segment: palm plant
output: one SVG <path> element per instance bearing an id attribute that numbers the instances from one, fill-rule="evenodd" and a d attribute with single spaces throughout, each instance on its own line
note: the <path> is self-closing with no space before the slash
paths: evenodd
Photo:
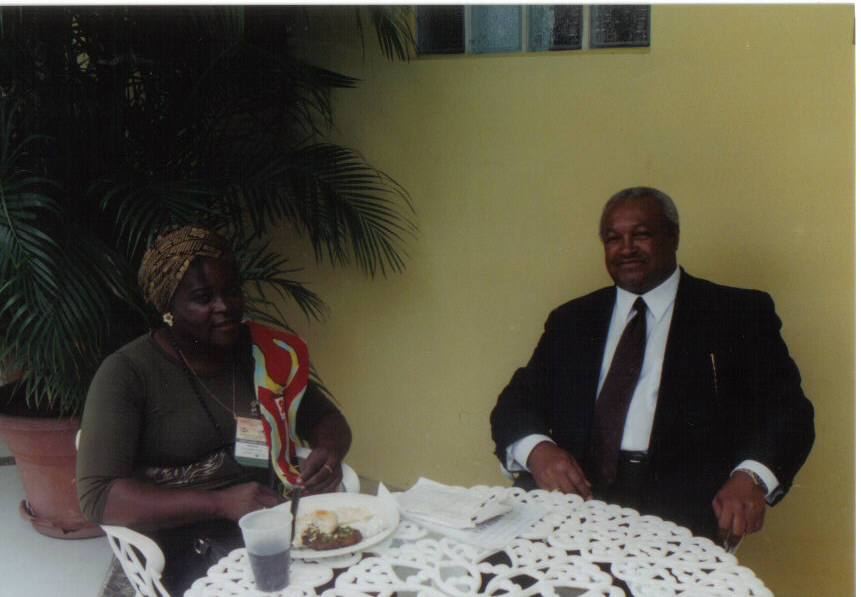
<path id="1" fill-rule="evenodd" d="M 294 301 L 308 317 L 321 317 L 323 300 L 294 279 L 286 258 L 267 245 L 266 238 L 287 226 L 310 242 L 318 261 L 355 266 L 370 275 L 401 271 L 404 266 L 403 241 L 414 231 L 408 194 L 396 181 L 367 163 L 357 151 L 325 141 L 333 118 L 330 91 L 355 86 L 358 80 L 295 59 L 291 33 L 303 17 L 299 8 L 169 7 L 5 7 L 0 10 L 0 334 L 0 362 L 6 370 L 24 370 L 20 382 L 32 408 L 44 402 L 65 413 L 79 412 L 89 379 L 105 353 L 153 323 L 134 282 L 135 267 L 152 236 L 165 226 L 196 222 L 216 228 L 232 239 L 243 260 L 250 316 L 284 324 L 284 317 L 267 298 L 274 292 Z M 408 58 L 411 41 L 408 10 L 376 6 L 370 11 L 382 51 L 391 57 Z"/>

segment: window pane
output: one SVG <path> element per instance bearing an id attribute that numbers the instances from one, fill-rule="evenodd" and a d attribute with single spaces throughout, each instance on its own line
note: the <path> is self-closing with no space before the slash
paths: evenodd
<path id="1" fill-rule="evenodd" d="M 650 46 L 650 6 L 646 5 L 624 6 L 603 5 L 590 7 L 590 46 L 597 47 L 646 46 Z"/>
<path id="2" fill-rule="evenodd" d="M 529 51 L 538 51 L 580 49 L 582 45 L 582 5 L 529 5 L 528 10 L 528 26 L 529 30 L 528 47 Z"/>
<path id="3" fill-rule="evenodd" d="M 521 50 L 521 7 L 517 5 L 472 5 L 470 9 L 470 53 L 517 52 Z"/>
<path id="4" fill-rule="evenodd" d="M 416 6 L 416 36 L 417 50 L 419 54 L 432 54 L 461 53 L 465 52 L 464 6 Z"/>

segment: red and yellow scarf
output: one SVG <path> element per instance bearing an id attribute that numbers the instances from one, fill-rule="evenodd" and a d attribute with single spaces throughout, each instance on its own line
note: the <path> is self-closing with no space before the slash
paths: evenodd
<path id="1" fill-rule="evenodd" d="M 255 322 L 246 321 L 251 337 L 254 371 L 253 376 L 256 396 L 260 407 L 264 431 L 269 449 L 270 459 L 276 474 L 285 487 L 292 487 L 298 484 L 299 470 L 294 464 L 296 460 L 296 425 L 298 408 L 307 388 L 309 373 L 309 359 L 307 347 L 302 339 L 286 332 L 271 329 Z"/>

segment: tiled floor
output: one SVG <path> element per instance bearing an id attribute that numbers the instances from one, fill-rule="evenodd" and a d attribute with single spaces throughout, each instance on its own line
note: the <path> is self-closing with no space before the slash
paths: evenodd
<path id="1" fill-rule="evenodd" d="M 62 540 L 46 537 L 36 532 L 29 523 L 23 520 L 18 513 L 18 505 L 25 495 L 15 465 L 0 465 L 0 597 L 99 597 L 113 557 L 106 539 L 102 537 L 78 540 Z M 8 462 L 9 451 L 0 439 L 0 463 Z"/>

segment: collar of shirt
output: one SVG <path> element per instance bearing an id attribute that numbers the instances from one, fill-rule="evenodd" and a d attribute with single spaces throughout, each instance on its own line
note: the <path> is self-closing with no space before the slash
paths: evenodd
<path id="1" fill-rule="evenodd" d="M 647 313 L 652 314 L 652 321 L 661 321 L 674 303 L 680 280 L 680 269 L 677 265 L 673 273 L 663 282 L 653 289 L 642 295 L 647 307 Z M 632 316 L 631 311 L 633 304 L 639 295 L 633 293 L 616 286 L 616 296 L 615 313 L 625 314 L 625 319 Z M 647 325 L 651 318 L 647 317 Z"/>

